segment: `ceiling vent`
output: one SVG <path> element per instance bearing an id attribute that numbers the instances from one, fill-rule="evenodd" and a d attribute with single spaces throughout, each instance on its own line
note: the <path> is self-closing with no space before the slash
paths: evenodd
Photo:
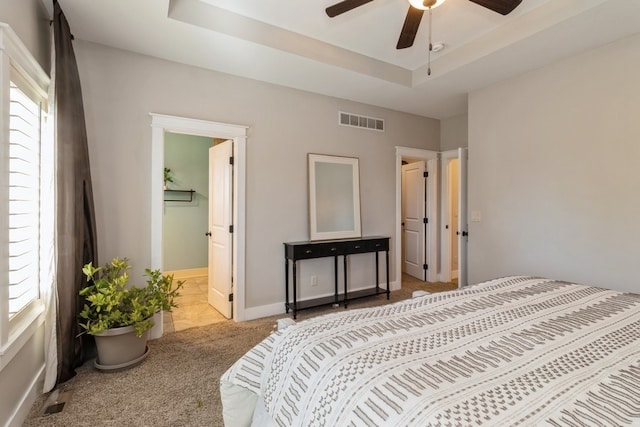
<path id="1" fill-rule="evenodd" d="M 355 127 L 384 132 L 384 120 L 382 119 L 358 115 L 340 111 L 339 114 L 339 125 L 353 127 Z"/>

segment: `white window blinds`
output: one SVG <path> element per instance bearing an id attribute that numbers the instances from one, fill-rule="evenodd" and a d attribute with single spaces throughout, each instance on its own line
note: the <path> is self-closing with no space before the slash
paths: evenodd
<path id="1" fill-rule="evenodd" d="M 40 207 L 41 165 L 40 150 L 42 111 L 40 103 L 28 96 L 15 82 L 10 81 L 9 131 L 9 236 L 8 248 L 9 262 L 8 268 L 9 278 L 9 320 L 32 302 L 39 298 L 40 252 Z"/>
<path id="2" fill-rule="evenodd" d="M 54 301 L 55 293 L 54 237 L 55 224 L 54 145 L 51 121 L 48 114 L 49 78 L 40 65 L 8 25 L 0 22 L 0 372 L 4 370 L 11 361 L 29 341 L 40 327 L 46 302 Z"/>

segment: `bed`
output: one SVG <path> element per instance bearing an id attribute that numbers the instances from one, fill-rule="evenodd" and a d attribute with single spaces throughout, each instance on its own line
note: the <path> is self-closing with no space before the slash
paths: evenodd
<path id="1" fill-rule="evenodd" d="M 225 426 L 397 426 L 546 425 L 555 426 L 640 425 L 640 295 L 534 277 L 517 276 L 493 280 L 456 291 L 431 294 L 379 307 L 336 312 L 295 323 L 272 334 L 237 361 L 222 377 L 220 384 Z"/>

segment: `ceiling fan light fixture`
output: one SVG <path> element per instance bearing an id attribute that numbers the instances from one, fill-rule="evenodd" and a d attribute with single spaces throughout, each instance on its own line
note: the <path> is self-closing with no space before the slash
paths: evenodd
<path id="1" fill-rule="evenodd" d="M 408 0 L 412 7 L 422 10 L 426 10 L 430 8 L 434 8 L 439 6 L 445 2 L 445 0 Z"/>

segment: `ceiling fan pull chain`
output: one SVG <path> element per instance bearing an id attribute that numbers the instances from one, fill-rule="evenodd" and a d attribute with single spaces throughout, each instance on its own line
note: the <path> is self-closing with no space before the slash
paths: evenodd
<path id="1" fill-rule="evenodd" d="M 433 49 L 432 40 L 432 8 L 430 7 L 428 8 L 429 14 L 429 38 L 428 43 L 429 41 L 428 52 L 428 71 L 427 73 L 429 77 L 431 74 L 431 70 L 430 63 L 431 53 Z"/>

